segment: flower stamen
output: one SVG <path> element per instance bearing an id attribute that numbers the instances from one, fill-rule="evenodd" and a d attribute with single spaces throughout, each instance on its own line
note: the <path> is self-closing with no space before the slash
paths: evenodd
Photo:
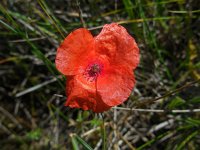
<path id="1" fill-rule="evenodd" d="M 93 64 L 88 65 L 88 66 L 85 71 L 83 75 L 85 76 L 87 80 L 91 82 L 97 79 L 98 75 L 100 74 L 102 69 L 102 65 L 95 63 Z"/>

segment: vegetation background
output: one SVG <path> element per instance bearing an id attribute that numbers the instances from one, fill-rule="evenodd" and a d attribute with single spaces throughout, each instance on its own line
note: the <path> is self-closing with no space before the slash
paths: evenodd
<path id="1" fill-rule="evenodd" d="M 169 150 L 180 149 L 198 150 L 200 146 L 200 104 L 200 49 L 200 4 L 198 0 L 113 0 L 109 1 L 101 0 L 0 0 L 0 7 L 0 120 L 0 150 L 7 150 L 18 149 L 22 150 L 53 149 L 67 150 L 90 149 L 127 150 L 131 149 L 146 150 L 158 150 L 162 149 Z M 65 78 L 59 74 L 54 65 L 56 50 L 62 40 L 73 30 L 85 26 L 95 35 L 99 33 L 103 24 L 116 22 L 124 26 L 132 36 L 134 36 L 140 48 L 141 56 L 140 66 L 136 70 L 136 77 L 137 83 L 128 101 L 121 105 L 125 109 L 114 108 L 100 115 L 85 111 L 64 107 L 65 99 Z M 127 108 L 133 108 L 132 112 Z"/>

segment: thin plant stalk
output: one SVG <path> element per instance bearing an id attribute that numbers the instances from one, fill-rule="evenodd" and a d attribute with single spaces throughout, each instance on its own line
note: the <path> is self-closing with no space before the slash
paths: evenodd
<path id="1" fill-rule="evenodd" d="M 103 116 L 101 113 L 102 120 L 102 124 L 100 125 L 101 129 L 101 133 L 103 146 L 103 150 L 106 150 L 107 145 L 106 144 L 106 134 L 105 125 L 105 121 Z"/>

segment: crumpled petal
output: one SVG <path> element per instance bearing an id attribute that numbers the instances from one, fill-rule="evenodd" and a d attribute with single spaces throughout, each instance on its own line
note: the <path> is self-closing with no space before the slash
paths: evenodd
<path id="1" fill-rule="evenodd" d="M 135 80 L 133 72 L 128 69 L 121 66 L 120 68 L 116 69 L 112 69 L 105 71 L 104 75 L 98 77 L 97 82 L 97 91 L 100 96 L 101 94 L 101 97 L 104 103 L 109 106 L 115 106 L 120 104 L 124 102 L 128 98 L 131 93 L 135 83 Z"/>
<path id="2" fill-rule="evenodd" d="M 87 29 L 81 28 L 74 31 L 68 35 L 60 46 L 57 50 L 56 61 L 55 59 L 56 67 L 62 74 L 67 75 L 74 75 L 78 73 L 80 68 L 81 68 L 81 63 L 84 62 L 85 59 L 88 59 L 88 54 L 93 52 L 94 50 L 94 39 L 90 32 Z"/>
<path id="3" fill-rule="evenodd" d="M 96 106 L 96 93 L 95 84 L 90 82 L 86 82 L 82 79 L 81 75 L 77 75 L 73 77 L 72 76 L 69 80 L 68 78 L 66 92 L 68 96 L 65 106 L 69 106 L 72 108 L 82 108 L 83 110 L 87 110 L 91 109 L 92 111 Z"/>
<path id="4" fill-rule="evenodd" d="M 95 82 L 91 82 L 86 79 L 81 75 L 77 75 L 73 77 L 69 77 L 67 80 L 67 85 L 66 92 L 68 96 L 65 106 L 68 106 L 72 108 L 81 108 L 84 110 L 92 110 L 97 113 L 105 111 L 109 109 L 110 107 L 103 102 L 100 96 L 96 91 L 96 84 Z"/>
<path id="5" fill-rule="evenodd" d="M 115 23 L 111 23 L 104 26 L 100 34 L 95 37 L 94 38 L 88 30 L 83 28 L 75 30 L 75 31 L 69 34 L 61 45 L 57 50 L 56 61 L 56 66 L 58 70 L 62 73 L 67 76 L 67 89 L 66 87 L 67 100 L 65 105 L 74 108 L 80 108 L 84 110 L 91 110 L 98 113 L 105 111 L 109 109 L 114 106 L 118 105 L 124 102 L 128 98 L 131 93 L 134 86 L 135 82 L 133 71 L 137 66 L 139 62 L 139 50 L 137 45 L 134 39 L 128 33 L 125 28 Z"/>
<path id="6" fill-rule="evenodd" d="M 108 57 L 111 64 L 111 65 L 115 66 L 121 64 L 131 69 L 135 69 L 137 66 L 139 62 L 139 49 L 133 37 L 131 37 L 128 33 L 125 28 L 115 23 L 111 23 L 113 24 L 105 24 L 103 28 L 99 35 L 95 37 L 95 41 L 96 51 L 99 55 L 105 55 Z"/>

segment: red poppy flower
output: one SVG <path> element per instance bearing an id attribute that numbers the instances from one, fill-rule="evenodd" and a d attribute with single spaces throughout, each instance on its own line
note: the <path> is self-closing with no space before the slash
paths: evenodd
<path id="1" fill-rule="evenodd" d="M 68 97 L 65 105 L 74 108 L 81 108 L 84 110 L 92 110 L 95 112 L 102 112 L 107 110 L 112 107 L 120 104 L 124 102 L 129 96 L 134 86 L 135 82 L 133 71 L 137 66 L 139 62 L 139 50 L 137 45 L 135 41 L 127 32 L 125 28 L 115 23 L 110 24 L 106 24 L 103 28 L 99 35 L 94 38 L 87 29 L 81 28 L 74 31 L 67 36 L 64 41 L 57 50 L 56 61 L 56 66 L 58 70 L 62 73 L 67 76 L 67 85 L 66 92 Z"/>

